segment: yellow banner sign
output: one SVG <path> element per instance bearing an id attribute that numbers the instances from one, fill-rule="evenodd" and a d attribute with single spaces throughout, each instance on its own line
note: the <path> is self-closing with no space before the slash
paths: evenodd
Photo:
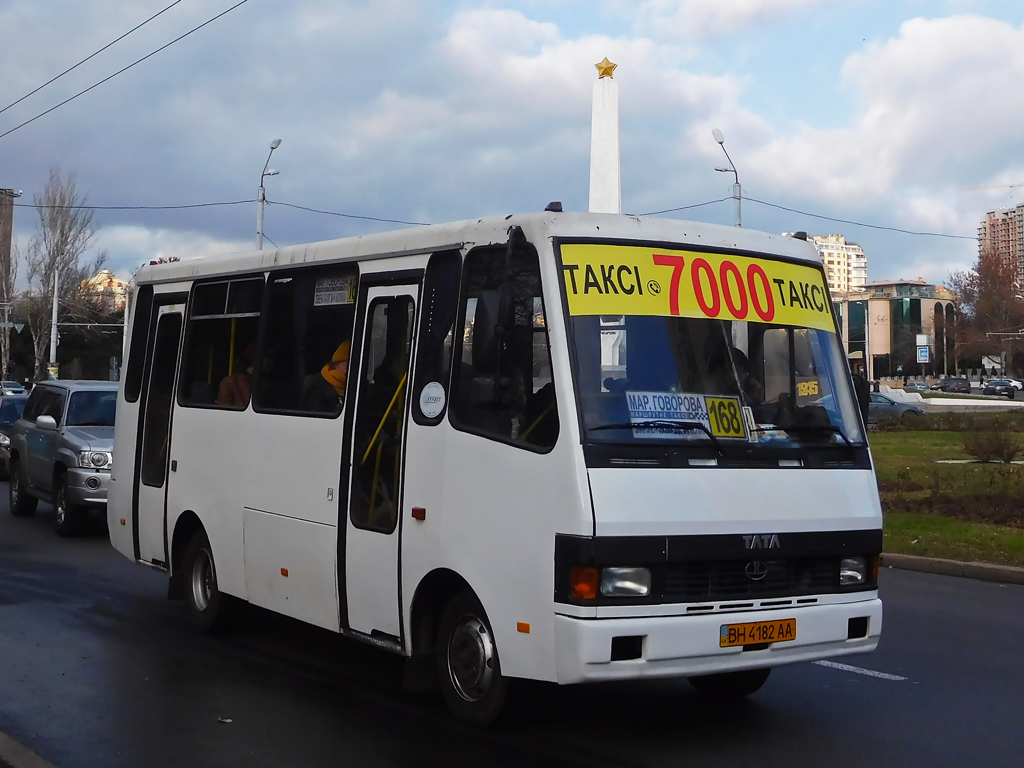
<path id="1" fill-rule="evenodd" d="M 829 293 L 820 269 L 811 266 L 760 258 L 648 247 L 604 244 L 563 244 L 560 250 L 570 315 L 627 315 L 672 316 L 737 320 L 814 328 L 835 333 Z"/>

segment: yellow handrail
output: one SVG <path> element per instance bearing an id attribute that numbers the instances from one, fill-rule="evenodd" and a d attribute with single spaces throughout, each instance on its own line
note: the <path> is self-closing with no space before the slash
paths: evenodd
<path id="1" fill-rule="evenodd" d="M 386 420 L 390 414 L 407 380 L 408 372 L 402 378 L 391 401 L 386 410 L 365 452 L 361 462 L 364 465 L 382 429 Z"/>

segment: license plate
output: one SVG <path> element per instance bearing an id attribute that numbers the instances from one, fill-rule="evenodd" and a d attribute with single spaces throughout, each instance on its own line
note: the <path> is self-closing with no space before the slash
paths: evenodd
<path id="1" fill-rule="evenodd" d="M 722 625 L 720 632 L 720 647 L 728 647 L 789 641 L 796 640 L 796 619 L 780 619 L 779 620 Z"/>

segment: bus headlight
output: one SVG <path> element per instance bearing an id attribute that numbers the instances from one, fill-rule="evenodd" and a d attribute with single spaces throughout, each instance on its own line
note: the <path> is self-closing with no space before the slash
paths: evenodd
<path id="1" fill-rule="evenodd" d="M 840 586 L 855 586 L 865 584 L 867 580 L 868 571 L 866 558 L 862 557 L 853 557 L 849 558 L 842 558 L 840 566 Z"/>
<path id="2" fill-rule="evenodd" d="M 649 568 L 639 567 L 607 567 L 602 569 L 601 575 L 600 592 L 603 597 L 645 597 L 649 595 L 651 590 L 651 572 Z"/>

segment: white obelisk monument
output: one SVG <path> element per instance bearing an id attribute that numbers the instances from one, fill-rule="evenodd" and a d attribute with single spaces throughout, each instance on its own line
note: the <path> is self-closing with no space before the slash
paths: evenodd
<path id="1" fill-rule="evenodd" d="M 621 195 L 618 90 L 612 74 L 617 66 L 606 58 L 595 66 L 598 71 L 598 81 L 594 84 L 593 99 L 589 208 L 590 212 L 609 213 L 621 213 Z"/>

